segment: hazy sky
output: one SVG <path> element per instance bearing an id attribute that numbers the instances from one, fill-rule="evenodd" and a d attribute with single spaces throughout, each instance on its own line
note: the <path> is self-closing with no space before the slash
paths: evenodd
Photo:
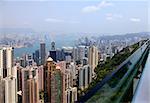
<path id="1" fill-rule="evenodd" d="M 149 0 L 94 0 L 42 0 L 0 0 L 0 28 L 31 28 L 38 32 L 44 31 L 54 33 L 97 33 L 101 34 L 102 33 L 111 33 L 115 34 L 119 33 L 136 32 L 150 31 L 150 26 L 148 22 L 148 17 L 150 18 L 149 14 L 148 10 L 150 10 L 150 6 L 148 3 Z"/>

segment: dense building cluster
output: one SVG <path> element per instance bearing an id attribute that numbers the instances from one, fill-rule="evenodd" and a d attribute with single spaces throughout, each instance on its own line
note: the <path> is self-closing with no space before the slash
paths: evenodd
<path id="1" fill-rule="evenodd" d="M 55 42 L 51 42 L 51 49 L 47 54 L 45 43 L 40 43 L 40 49 L 35 51 L 32 55 L 30 54 L 24 55 L 24 56 L 20 58 L 14 59 L 13 54 L 14 56 L 14 49 L 11 47 L 1 47 L 0 52 L 0 89 L 1 93 L 0 98 L 1 103 L 56 103 L 54 102 L 63 103 L 71 103 L 77 101 L 78 95 L 82 90 L 86 89 L 91 82 L 92 80 L 92 76 L 94 76 L 94 69 L 98 63 L 98 51 L 97 47 L 93 45 L 89 46 L 68 47 L 64 47 L 61 49 L 56 49 L 55 46 Z"/>
<path id="2" fill-rule="evenodd" d="M 81 43 L 73 47 L 63 47 L 60 49 L 55 47 L 55 42 L 51 42 L 51 50 L 47 52 L 46 43 L 42 42 L 40 44 L 40 48 L 31 54 L 26 54 L 21 57 L 14 59 L 14 48 L 9 46 L 0 47 L 0 99 L 1 103 L 57 103 L 72 103 L 78 100 L 79 96 L 83 95 L 84 91 L 89 87 L 89 85 L 96 76 L 95 72 L 95 68 L 96 68 L 98 64 L 103 63 L 109 58 L 111 58 L 125 47 L 135 42 L 130 43 L 122 41 L 101 40 L 96 43 L 89 42 L 86 38 L 86 43 Z"/>

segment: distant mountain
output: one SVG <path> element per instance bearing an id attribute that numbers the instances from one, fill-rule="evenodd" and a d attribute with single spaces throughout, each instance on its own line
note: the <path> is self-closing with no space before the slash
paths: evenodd
<path id="1" fill-rule="evenodd" d="M 150 38 L 150 32 L 141 32 L 137 33 L 130 33 L 119 35 L 108 35 L 100 36 L 99 39 L 105 39 L 108 40 L 106 39 L 112 40 L 110 39 L 114 40 L 112 39 L 118 39 L 118 40 L 123 38 L 127 38 L 138 37 Z"/>

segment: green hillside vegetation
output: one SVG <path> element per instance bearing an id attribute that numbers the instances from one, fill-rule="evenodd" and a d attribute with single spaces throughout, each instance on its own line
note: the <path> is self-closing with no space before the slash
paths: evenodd
<path id="1" fill-rule="evenodd" d="M 100 62 L 95 69 L 96 77 L 90 84 L 88 88 L 83 91 L 80 92 L 82 93 L 78 95 L 83 95 L 89 91 L 87 90 L 89 90 L 94 87 L 97 83 L 103 80 L 106 76 L 107 75 L 108 75 L 114 71 L 117 67 L 118 66 L 132 54 L 139 48 L 139 42 L 137 43 L 127 47 L 122 50 L 117 54 L 116 54 L 111 58 L 107 58 L 106 62 L 104 64 L 100 64 Z"/>

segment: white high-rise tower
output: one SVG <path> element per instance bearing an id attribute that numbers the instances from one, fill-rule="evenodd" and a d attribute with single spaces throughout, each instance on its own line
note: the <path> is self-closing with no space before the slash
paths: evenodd
<path id="1" fill-rule="evenodd" d="M 98 65 L 98 51 L 97 47 L 93 45 L 94 46 L 91 46 L 89 47 L 88 60 L 90 66 L 91 66 L 93 74 L 94 72 L 95 67 Z"/>
<path id="2" fill-rule="evenodd" d="M 13 66 L 13 47 L 1 47 L 0 50 L 0 75 L 1 77 L 5 77 L 11 75 L 11 70 Z"/>

